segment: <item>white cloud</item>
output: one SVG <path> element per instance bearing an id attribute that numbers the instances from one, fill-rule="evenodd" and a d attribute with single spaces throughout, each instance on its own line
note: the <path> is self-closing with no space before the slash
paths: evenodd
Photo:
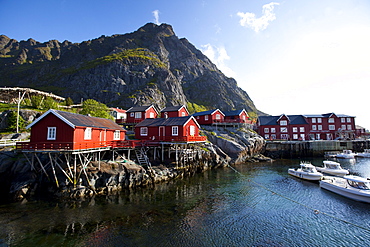
<path id="1" fill-rule="evenodd" d="M 231 77 L 235 77 L 236 75 L 234 71 L 225 64 L 226 61 L 230 59 L 225 48 L 223 47 L 218 47 L 207 44 L 202 46 L 202 50 L 203 54 L 205 54 L 226 76 Z"/>
<path id="2" fill-rule="evenodd" d="M 154 17 L 155 24 L 160 25 L 161 23 L 159 21 L 159 12 L 160 14 L 159 10 L 154 10 L 152 13 Z"/>
<path id="3" fill-rule="evenodd" d="M 279 3 L 273 2 L 271 2 L 271 3 L 263 5 L 262 10 L 263 15 L 257 19 L 255 14 L 253 13 L 245 12 L 247 13 L 239 12 L 237 14 L 240 18 L 241 16 L 240 24 L 241 26 L 248 27 L 252 29 L 256 32 L 262 31 L 266 29 L 270 22 L 276 19 L 275 13 L 273 12 L 274 8 L 275 5 L 279 5 Z"/>

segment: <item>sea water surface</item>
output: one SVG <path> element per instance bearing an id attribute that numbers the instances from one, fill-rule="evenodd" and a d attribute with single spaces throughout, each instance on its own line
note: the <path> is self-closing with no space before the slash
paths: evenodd
<path id="1" fill-rule="evenodd" d="M 318 183 L 303 181 L 287 174 L 288 168 L 299 167 L 300 160 L 278 160 L 272 163 L 249 163 L 228 168 L 215 169 L 186 179 L 173 181 L 167 184 L 156 185 L 154 189 L 144 188 L 108 197 L 96 197 L 91 200 L 71 202 L 58 202 L 41 200 L 0 205 L 0 246 L 176 246 L 336 246 L 369 246 L 370 234 L 370 205 L 345 198 L 320 188 Z M 354 162 L 341 160 L 342 167 L 349 169 L 354 173 L 366 177 L 370 177 L 370 159 L 359 159 Z M 311 163 L 321 167 L 323 159 L 313 159 Z"/>

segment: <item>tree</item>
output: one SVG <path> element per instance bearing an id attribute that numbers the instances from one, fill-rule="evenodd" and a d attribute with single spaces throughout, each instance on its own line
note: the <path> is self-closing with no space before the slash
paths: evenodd
<path id="1" fill-rule="evenodd" d="M 36 109 L 42 109 L 43 107 L 43 96 L 39 95 L 35 95 L 31 96 L 31 103 L 32 107 L 34 107 Z"/>
<path id="2" fill-rule="evenodd" d="M 8 125 L 7 129 L 10 131 L 16 131 L 17 129 L 17 113 L 13 111 L 10 111 L 8 114 Z M 20 116 L 19 115 L 18 129 L 24 129 L 25 127 L 25 120 Z"/>
<path id="3" fill-rule="evenodd" d="M 57 109 L 58 107 L 58 103 L 50 97 L 47 97 L 44 102 L 43 107 L 43 109 L 49 110 L 50 109 Z"/>
<path id="4" fill-rule="evenodd" d="M 104 104 L 96 101 L 92 99 L 88 99 L 82 103 L 82 109 L 79 113 L 84 115 L 88 115 L 96 117 L 111 119 L 113 119 L 113 118 L 109 113 L 109 108 Z"/>
<path id="5" fill-rule="evenodd" d="M 73 100 L 69 97 L 68 97 L 65 102 L 66 106 L 70 106 L 73 105 Z"/>

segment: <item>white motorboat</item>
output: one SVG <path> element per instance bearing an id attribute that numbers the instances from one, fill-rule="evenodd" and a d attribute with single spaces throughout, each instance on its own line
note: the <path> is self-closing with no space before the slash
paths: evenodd
<path id="1" fill-rule="evenodd" d="M 362 177 L 351 175 L 342 177 L 332 177 L 328 176 L 323 178 L 320 182 L 320 187 L 351 199 L 368 203 L 370 203 L 370 180 Z"/>
<path id="2" fill-rule="evenodd" d="M 370 158 L 370 149 L 364 149 L 364 152 L 359 153 L 358 152 L 356 156 L 362 158 Z"/>
<path id="3" fill-rule="evenodd" d="M 349 171 L 341 167 L 340 163 L 332 161 L 330 161 L 326 160 L 328 161 L 323 161 L 323 167 L 316 167 L 316 169 L 320 172 L 332 175 L 339 176 L 343 176 L 349 174 Z"/>
<path id="4" fill-rule="evenodd" d="M 310 163 L 300 163 L 300 168 L 292 168 L 288 169 L 288 173 L 293 176 L 303 179 L 313 181 L 318 181 L 322 179 L 323 175 L 323 174 L 317 171 L 315 167 Z"/>
<path id="5" fill-rule="evenodd" d="M 356 154 L 351 151 L 353 150 L 343 150 L 342 152 L 336 155 L 336 158 L 350 159 L 354 159 Z"/>

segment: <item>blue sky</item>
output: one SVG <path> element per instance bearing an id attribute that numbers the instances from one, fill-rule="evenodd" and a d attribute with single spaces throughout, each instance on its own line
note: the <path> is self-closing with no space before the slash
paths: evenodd
<path id="1" fill-rule="evenodd" d="M 180 1 L 159 0 L 155 1 L 143 0 L 132 1 L 122 0 L 0 0 L 0 33 L 19 41 L 31 38 L 43 42 L 53 39 L 61 41 L 81 42 L 104 35 L 122 34 L 134 31 L 149 22 L 171 24 L 178 37 L 187 39 L 205 54 L 227 75 L 236 79 L 239 86 L 246 91 L 259 109 L 271 115 L 290 114 L 314 114 L 331 112 L 356 116 L 356 123 L 370 129 L 370 115 L 368 111 L 368 100 L 370 92 L 367 86 L 370 79 L 370 0 L 289 0 L 275 1 L 253 0 L 197 0 Z"/>

